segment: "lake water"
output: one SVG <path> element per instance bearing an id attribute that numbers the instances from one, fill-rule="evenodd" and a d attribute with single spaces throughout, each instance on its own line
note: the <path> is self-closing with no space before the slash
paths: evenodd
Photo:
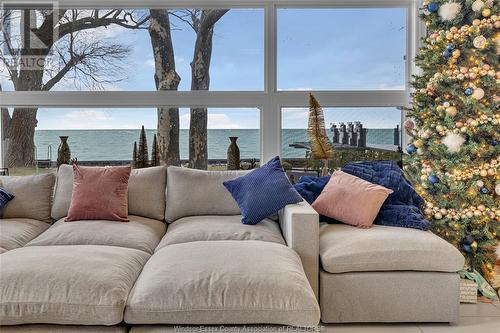
<path id="1" fill-rule="evenodd" d="M 52 160 L 57 160 L 57 151 L 60 141 L 59 136 L 69 136 L 68 142 L 73 156 L 82 161 L 123 160 L 131 160 L 134 141 L 138 141 L 140 130 L 37 130 L 35 134 L 35 143 L 37 151 L 37 159 L 47 159 L 51 150 Z M 241 158 L 260 158 L 260 131 L 256 129 L 236 129 L 232 130 L 222 129 L 210 129 L 208 133 L 208 141 L 209 159 L 226 159 L 230 136 L 237 136 L 241 154 Z M 282 134 L 282 156 L 288 158 L 305 158 L 305 150 L 289 147 L 291 143 L 308 141 L 306 129 L 283 129 Z M 368 129 L 367 144 L 389 145 L 393 144 L 393 129 Z M 180 145 L 181 159 L 188 159 L 188 130 L 180 130 Z M 147 130 L 147 137 L 149 150 L 151 154 L 151 146 L 155 130 Z"/>

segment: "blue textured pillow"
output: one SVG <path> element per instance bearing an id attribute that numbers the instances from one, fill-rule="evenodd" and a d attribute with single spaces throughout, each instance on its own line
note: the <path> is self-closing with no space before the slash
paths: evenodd
<path id="1" fill-rule="evenodd" d="M 14 195 L 6 190 L 0 187 L 0 210 L 2 210 L 6 205 L 6 204 L 14 198 Z"/>
<path id="2" fill-rule="evenodd" d="M 275 157 L 266 164 L 255 170 L 245 175 L 232 180 L 223 182 L 224 185 L 236 201 L 241 211 L 243 224 L 254 225 L 271 215 L 276 213 L 287 205 L 302 202 L 303 199 L 290 183 L 281 165 L 279 157 Z"/>

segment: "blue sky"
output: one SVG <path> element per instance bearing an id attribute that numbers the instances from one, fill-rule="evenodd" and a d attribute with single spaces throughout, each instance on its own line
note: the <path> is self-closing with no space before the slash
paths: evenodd
<path id="1" fill-rule="evenodd" d="M 283 90 L 305 90 L 394 89 L 404 88 L 405 22 L 405 9 L 281 9 L 278 13 L 278 89 Z M 216 24 L 211 69 L 211 90 L 262 90 L 264 85 L 264 14 L 262 9 L 232 9 Z M 39 113 L 39 129 L 86 128 L 136 128 L 143 124 L 149 128 L 156 128 L 156 109 L 42 109 Z M 127 80 L 105 86 L 106 90 L 154 90 L 152 52 L 147 31 L 134 31 L 113 27 L 97 31 L 100 38 L 108 38 L 131 46 L 132 54 L 126 61 Z M 172 19 L 177 28 L 173 32 L 174 48 L 177 70 L 182 79 L 179 90 L 190 90 L 190 63 L 193 52 L 195 34 L 185 23 Z M 391 108 L 356 111 L 346 109 L 326 111 L 327 123 L 331 122 L 360 120 L 370 128 L 392 127 L 399 122 L 399 112 Z M 209 128 L 259 128 L 259 113 L 254 109 L 210 109 Z M 283 114 L 283 126 L 287 128 L 304 128 L 307 124 L 307 110 L 287 109 Z M 72 82 L 62 82 L 52 90 L 76 90 Z M 184 108 L 181 112 L 181 127 L 187 128 L 189 111 Z M 12 85 L 2 77 L 2 84 L 5 90 L 12 90 Z"/>

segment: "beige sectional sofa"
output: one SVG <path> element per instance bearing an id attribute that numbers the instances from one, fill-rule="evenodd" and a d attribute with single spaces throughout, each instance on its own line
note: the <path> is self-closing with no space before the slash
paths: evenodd
<path id="1" fill-rule="evenodd" d="M 0 222 L 0 247 L 6 247 L 0 258 L 0 321 L 2 332 L 126 332 L 131 326 L 140 325 L 142 331 L 154 324 L 276 324 L 306 326 L 319 324 L 320 312 L 316 296 L 318 291 L 318 216 L 307 203 L 287 206 L 280 214 L 279 222 L 269 219 L 256 226 L 246 226 L 240 223 L 239 208 L 223 186 L 222 181 L 240 176 L 243 172 L 210 172 L 176 168 L 159 167 L 132 171 L 129 186 L 129 222 L 91 221 L 63 222 L 71 201 L 72 171 L 70 165 L 59 168 L 55 190 L 44 194 L 36 189 L 39 179 L 49 180 L 50 175 L 24 177 L 23 181 L 31 190 L 17 192 Z M 12 224 L 10 218 L 21 220 L 35 216 L 24 216 L 28 206 L 36 212 L 41 203 L 51 208 L 49 216 L 56 222 L 51 225 L 44 221 L 40 231 L 27 234 L 24 230 L 28 223 Z M 8 191 L 13 177 L 1 177 L 0 181 Z M 22 205 L 23 209 L 11 210 Z"/>
<path id="2" fill-rule="evenodd" d="M 321 304 L 321 319 L 325 323 L 366 322 L 454 322 L 458 317 L 459 270 L 464 266 L 464 258 L 453 246 L 431 233 L 418 230 L 380 226 L 365 230 L 342 224 L 319 224 L 317 213 L 305 202 L 285 207 L 276 218 L 269 218 L 254 226 L 241 224 L 238 206 L 223 186 L 222 181 L 242 175 L 244 171 L 211 172 L 169 167 L 161 167 L 133 170 L 129 183 L 129 222 L 91 221 L 64 222 L 71 200 L 73 176 L 71 166 L 61 166 L 54 189 L 54 176 L 50 174 L 24 177 L 0 177 L 0 185 L 17 195 L 7 206 L 0 221 L 0 327 L 1 332 L 165 332 L 173 330 L 171 325 L 203 325 L 276 324 L 302 326 L 317 325 L 320 319 L 318 296 Z"/>

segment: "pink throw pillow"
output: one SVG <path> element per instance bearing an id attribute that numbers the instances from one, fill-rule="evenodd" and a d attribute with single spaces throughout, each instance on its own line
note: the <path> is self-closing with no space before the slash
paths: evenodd
<path id="1" fill-rule="evenodd" d="M 128 183 L 131 171 L 131 166 L 107 167 L 86 167 L 73 165 L 73 171 L 74 177 L 72 197 L 68 215 L 65 220 L 67 222 L 81 220 L 104 220 L 128 222 Z"/>
<path id="2" fill-rule="evenodd" d="M 313 202 L 312 207 L 320 214 L 337 220 L 344 223 L 360 227 L 370 227 L 375 219 L 383 203 L 386 199 L 393 191 L 382 186 L 374 184 L 341 171 L 335 171 L 327 184 L 318 198 Z"/>

